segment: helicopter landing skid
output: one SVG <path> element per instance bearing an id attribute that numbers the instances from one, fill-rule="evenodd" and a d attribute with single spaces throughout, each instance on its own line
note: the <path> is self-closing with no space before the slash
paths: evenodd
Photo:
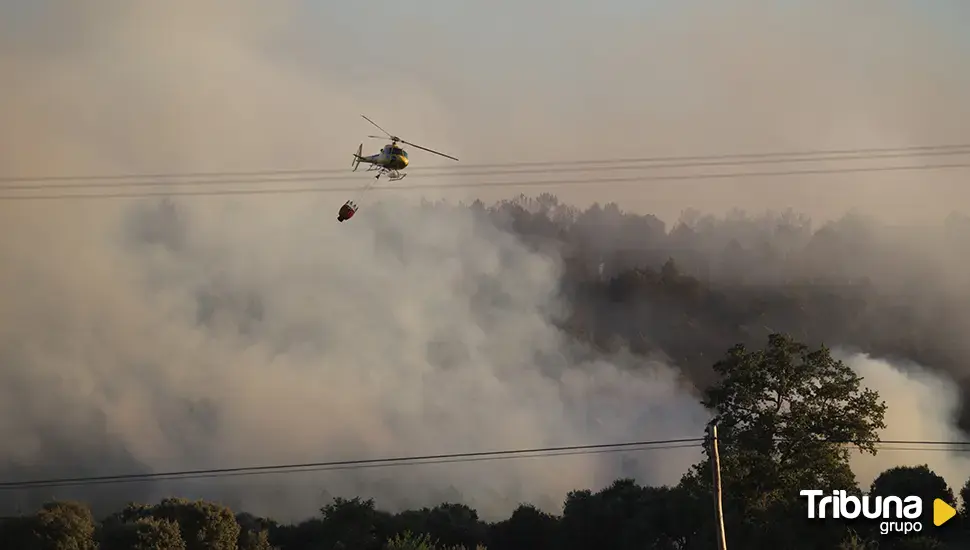
<path id="1" fill-rule="evenodd" d="M 375 178 L 377 181 L 382 175 L 387 174 L 388 176 L 388 180 L 393 182 L 394 181 L 399 181 L 405 178 L 408 175 L 405 173 L 403 174 L 399 172 L 395 171 L 381 171 Z"/>

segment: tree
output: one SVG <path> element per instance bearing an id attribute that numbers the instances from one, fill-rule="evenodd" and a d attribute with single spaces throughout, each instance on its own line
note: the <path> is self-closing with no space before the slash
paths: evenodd
<path id="1" fill-rule="evenodd" d="M 960 491 L 960 495 L 962 503 L 961 507 L 962 511 L 962 515 L 968 520 L 970 520 L 970 479 L 968 479 Z"/>
<path id="2" fill-rule="evenodd" d="M 274 550 L 270 540 L 270 534 L 273 529 L 277 527 L 276 522 L 262 518 L 257 517 L 247 513 L 241 513 L 236 515 L 236 520 L 240 527 L 239 541 L 238 546 L 239 550 Z"/>
<path id="3" fill-rule="evenodd" d="M 695 517 L 685 510 L 681 490 L 664 487 L 642 487 L 630 479 L 618 479 L 608 487 L 596 493 L 587 490 L 571 492 L 567 497 L 561 522 L 561 543 L 555 546 L 568 549 L 605 548 L 628 550 L 643 548 L 669 549 L 681 547 L 688 541 L 684 527 L 693 524 Z"/>
<path id="4" fill-rule="evenodd" d="M 922 501 L 922 515 L 920 520 L 923 524 L 923 533 L 931 532 L 933 517 L 933 501 L 938 498 L 948 503 L 954 503 L 954 494 L 943 477 L 930 470 L 926 464 L 918 466 L 898 466 L 887 469 L 874 479 L 869 490 L 870 495 L 883 497 L 894 496 L 904 497 L 911 495 L 920 497 Z"/>
<path id="5" fill-rule="evenodd" d="M 186 550 L 186 544 L 181 535 L 179 526 L 175 521 L 147 517 L 143 517 L 130 522 L 122 523 L 115 523 L 105 529 L 102 536 L 101 550 Z"/>
<path id="6" fill-rule="evenodd" d="M 36 536 L 36 545 L 31 547 L 39 550 L 96 550 L 98 546 L 95 537 L 96 525 L 91 511 L 84 503 L 70 502 L 53 502 L 45 504 L 36 515 L 34 528 Z"/>
<path id="7" fill-rule="evenodd" d="M 238 550 L 274 550 L 269 538 L 269 532 L 266 530 L 246 530 L 241 532 L 238 545 Z"/>
<path id="8" fill-rule="evenodd" d="M 861 536 L 855 530 L 849 530 L 848 535 L 838 546 L 838 550 L 878 550 L 878 542 L 872 539 L 867 539 Z"/>
<path id="9" fill-rule="evenodd" d="M 743 345 L 734 346 L 713 368 L 721 379 L 706 391 L 702 403 L 718 417 L 720 454 L 729 542 L 732 537 L 738 537 L 752 545 L 794 548 L 802 547 L 835 546 L 845 537 L 844 525 L 810 523 L 806 518 L 804 499 L 799 499 L 799 490 L 808 489 L 859 491 L 849 462 L 849 444 L 864 452 L 875 454 L 879 429 L 884 428 L 885 404 L 873 390 L 860 388 L 861 378 L 842 362 L 834 359 L 826 347 L 813 350 L 784 334 L 771 334 L 766 349 L 748 352 Z M 708 461 L 693 467 L 681 483 L 699 498 L 709 498 L 711 476 Z"/>
<path id="10" fill-rule="evenodd" d="M 429 534 L 415 535 L 409 531 L 393 536 L 382 549 L 385 550 L 487 550 L 485 546 L 479 545 L 472 547 L 457 545 L 450 546 L 438 544 Z"/>
<path id="11" fill-rule="evenodd" d="M 483 541 L 485 537 L 485 529 L 478 517 L 477 511 L 463 504 L 451 503 L 443 503 L 431 509 L 428 514 L 426 526 L 429 531 L 436 533 L 440 544 L 452 547 L 473 547 Z"/>
<path id="12" fill-rule="evenodd" d="M 489 539 L 488 546 L 508 550 L 552 550 L 561 547 L 557 540 L 558 528 L 558 518 L 543 512 L 531 505 L 524 504 L 516 508 L 508 519 L 493 525 Z"/>
<path id="13" fill-rule="evenodd" d="M 163 500 L 156 506 L 151 509 L 151 515 L 156 518 L 176 522 L 180 528 L 182 537 L 186 544 L 186 550 L 237 550 L 240 528 L 231 510 L 221 505 L 200 500 L 192 501 L 184 499 L 170 498 Z"/>
<path id="14" fill-rule="evenodd" d="M 39 541 L 34 528 L 36 523 L 36 518 L 33 516 L 19 516 L 15 517 L 0 518 L 0 540 L 6 546 L 12 548 L 33 548 L 38 547 Z"/>
<path id="15" fill-rule="evenodd" d="M 383 550 L 436 550 L 436 546 L 429 534 L 424 534 L 420 536 L 415 535 L 409 531 L 396 535 L 388 541 Z"/>
<path id="16" fill-rule="evenodd" d="M 896 539 L 892 544 L 883 544 L 880 548 L 896 550 L 943 550 L 945 547 L 943 543 L 933 537 L 925 536 L 913 536 Z"/>
<path id="17" fill-rule="evenodd" d="M 386 513 L 375 510 L 373 499 L 361 499 L 357 497 L 350 499 L 335 497 L 333 502 L 321 508 L 322 520 L 320 524 L 321 535 L 325 541 L 336 549 L 357 550 L 379 550 L 389 531 L 389 518 Z"/>

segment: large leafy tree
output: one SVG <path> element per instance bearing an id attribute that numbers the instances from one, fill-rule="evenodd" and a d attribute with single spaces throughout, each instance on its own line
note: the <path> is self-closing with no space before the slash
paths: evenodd
<path id="1" fill-rule="evenodd" d="M 562 547 L 557 539 L 559 522 L 557 517 L 543 512 L 532 505 L 523 504 L 514 510 L 508 519 L 493 524 L 490 535 L 488 546 L 510 550 L 554 550 Z"/>
<path id="2" fill-rule="evenodd" d="M 873 496 L 898 496 L 903 497 L 911 495 L 920 497 L 923 503 L 923 512 L 920 520 L 923 525 L 920 536 L 915 537 L 911 534 L 899 534 L 893 533 L 879 537 L 880 547 L 885 549 L 933 548 L 942 545 L 942 541 L 952 534 L 951 526 L 947 526 L 943 532 L 935 531 L 933 524 L 933 502 L 937 497 L 948 503 L 954 503 L 954 494 L 944 478 L 925 465 L 915 466 L 898 466 L 887 469 L 874 479 L 870 487 L 869 494 Z M 874 532 L 876 525 L 872 523 L 870 527 Z"/>
<path id="3" fill-rule="evenodd" d="M 96 550 L 98 546 L 95 539 L 96 525 L 91 510 L 84 504 L 71 501 L 46 503 L 34 517 L 35 543 L 30 546 L 39 550 Z"/>
<path id="4" fill-rule="evenodd" d="M 236 550 L 239 538 L 240 528 L 232 511 L 227 507 L 214 503 L 199 500 L 195 501 L 169 497 L 150 509 L 151 516 L 160 520 L 170 520 L 178 525 L 187 550 Z"/>
<path id="5" fill-rule="evenodd" d="M 186 544 L 182 537 L 178 524 L 170 520 L 161 520 L 151 517 L 143 517 L 130 522 L 121 523 L 115 522 L 106 527 L 102 536 L 101 550 L 186 550 Z"/>
<path id="6" fill-rule="evenodd" d="M 807 502 L 798 496 L 801 489 L 859 491 L 849 463 L 850 449 L 875 454 L 879 430 L 883 428 L 886 406 L 875 391 L 861 387 L 862 379 L 824 347 L 813 350 L 783 334 L 771 334 L 764 349 L 750 351 L 740 344 L 730 349 L 725 357 L 713 366 L 720 380 L 706 391 L 702 402 L 717 418 L 722 481 L 729 546 L 732 538 L 754 544 L 789 548 L 835 546 L 844 536 L 844 523 L 810 523 L 806 519 Z M 698 506 L 710 508 L 711 471 L 707 460 L 693 467 L 681 483 L 696 498 Z M 698 526 L 697 539 L 705 539 L 713 529 L 713 525 Z"/>
<path id="7" fill-rule="evenodd" d="M 274 550 L 270 541 L 270 533 L 277 526 L 276 522 L 264 518 L 260 518 L 247 513 L 240 513 L 235 516 L 240 528 L 238 547 L 239 550 Z"/>
<path id="8" fill-rule="evenodd" d="M 954 494 L 944 478 L 930 469 L 927 464 L 916 466 L 899 466 L 893 467 L 883 472 L 872 482 L 869 493 L 874 496 L 906 496 L 910 495 L 919 496 L 923 503 L 923 514 L 921 518 L 924 530 L 932 526 L 933 508 L 933 501 L 938 498 L 950 504 L 955 503 Z"/>
<path id="9" fill-rule="evenodd" d="M 319 525 L 319 538 L 335 549 L 348 550 L 375 550 L 381 547 L 382 541 L 388 534 L 389 515 L 376 509 L 374 500 L 357 498 L 347 499 L 336 497 L 333 502 L 321 508 L 322 519 Z"/>
<path id="10" fill-rule="evenodd" d="M 568 550 L 591 548 L 609 548 L 619 550 L 630 550 L 642 548 L 668 549 L 681 548 L 685 540 L 681 532 L 681 527 L 693 523 L 689 513 L 685 514 L 678 497 L 679 490 L 666 487 L 644 487 L 637 484 L 631 479 L 620 479 L 596 494 L 589 491 L 574 491 L 567 496 L 561 521 L 562 543 L 558 547 Z"/>

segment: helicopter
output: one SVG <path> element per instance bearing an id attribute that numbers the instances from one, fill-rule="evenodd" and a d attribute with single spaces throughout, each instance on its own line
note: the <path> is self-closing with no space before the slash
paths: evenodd
<path id="1" fill-rule="evenodd" d="M 368 156 L 362 156 L 362 142 L 359 146 L 352 164 L 354 172 L 361 162 L 369 164 L 367 171 L 377 171 L 376 180 L 387 173 L 389 181 L 399 181 L 408 175 L 401 172 L 409 163 L 408 153 L 398 145 L 399 142 L 447 158 L 458 161 L 455 157 L 409 142 L 389 133 L 366 116 L 362 114 L 363 118 L 383 132 L 387 137 L 369 135 L 368 138 L 381 139 L 389 139 L 391 143 L 384 146 L 379 153 Z"/>

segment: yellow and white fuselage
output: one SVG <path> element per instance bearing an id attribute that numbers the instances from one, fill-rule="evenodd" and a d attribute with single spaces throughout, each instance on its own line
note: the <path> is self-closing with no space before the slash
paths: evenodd
<path id="1" fill-rule="evenodd" d="M 403 178 L 407 175 L 399 172 L 407 167 L 409 163 L 407 152 L 395 143 L 384 146 L 380 152 L 376 154 L 367 156 L 362 156 L 362 143 L 359 147 L 357 152 L 354 156 L 354 171 L 356 171 L 359 164 L 362 162 L 370 165 L 368 171 L 377 171 L 379 172 L 375 179 L 379 179 L 382 174 L 388 174 L 390 180 L 395 181 Z"/>

